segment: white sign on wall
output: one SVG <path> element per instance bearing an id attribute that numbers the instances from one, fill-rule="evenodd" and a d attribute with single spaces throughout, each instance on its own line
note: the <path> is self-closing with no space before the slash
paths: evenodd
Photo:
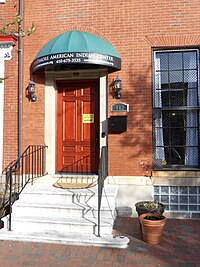
<path id="1" fill-rule="evenodd" d="M 11 60 L 12 58 L 11 52 L 13 47 L 11 46 L 9 47 L 1 48 L 0 46 L 0 59 L 7 60 Z"/>

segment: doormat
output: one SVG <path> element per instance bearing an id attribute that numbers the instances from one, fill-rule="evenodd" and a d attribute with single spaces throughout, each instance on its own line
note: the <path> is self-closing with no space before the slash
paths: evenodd
<path id="1" fill-rule="evenodd" d="M 94 187 L 97 184 L 95 183 L 69 183 L 57 182 L 52 185 L 55 187 L 65 189 L 81 189 Z"/>

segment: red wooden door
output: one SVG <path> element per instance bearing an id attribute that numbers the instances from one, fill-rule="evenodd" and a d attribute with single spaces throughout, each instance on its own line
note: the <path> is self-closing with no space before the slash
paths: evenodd
<path id="1" fill-rule="evenodd" d="M 79 81 L 72 81 L 58 82 L 57 108 L 57 153 L 56 157 L 57 161 L 56 172 L 80 173 L 97 173 L 98 169 L 99 153 L 99 93 L 98 80 L 81 80 Z"/>

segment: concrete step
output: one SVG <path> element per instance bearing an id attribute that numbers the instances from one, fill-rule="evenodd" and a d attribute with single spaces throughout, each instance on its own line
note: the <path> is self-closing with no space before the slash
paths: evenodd
<path id="1" fill-rule="evenodd" d="M 28 202 L 43 203 L 47 202 L 47 198 L 49 203 L 65 202 L 69 201 L 83 204 L 87 203 L 87 205 L 91 206 L 95 205 L 97 208 L 98 202 L 98 187 L 96 186 L 91 188 L 85 189 L 63 189 L 57 188 L 49 184 L 35 184 L 24 189 L 20 195 L 19 200 L 22 202 Z M 102 201 L 101 203 L 102 207 L 108 206 L 108 202 L 111 208 L 115 208 L 115 200 L 118 188 L 117 186 L 113 185 L 105 185 L 102 196 Z"/>
<path id="2" fill-rule="evenodd" d="M 74 217 L 55 217 L 50 215 L 45 217 L 43 216 L 37 216 L 35 215 L 31 216 L 27 216 L 23 215 L 25 216 L 13 216 L 12 221 L 12 228 L 14 232 L 15 230 L 20 231 L 33 232 L 38 230 L 46 232 L 53 231 L 59 231 L 67 233 L 82 233 L 93 234 L 97 235 L 97 218 L 92 218 L 82 217 L 78 218 Z M 111 219 L 101 220 L 101 221 L 101 233 L 104 234 L 111 234 L 112 232 L 113 220 Z M 7 225 L 6 221 L 4 221 L 4 225 Z"/>
<path id="3" fill-rule="evenodd" d="M 73 183 L 97 183 L 98 179 L 98 175 L 93 175 L 87 174 L 89 175 L 83 174 L 84 175 L 78 174 L 55 174 L 51 175 L 51 176 L 54 181 L 56 178 L 57 182 L 61 182 L 68 183 L 66 182 Z"/>
<path id="4" fill-rule="evenodd" d="M 67 174 L 51 174 L 53 175 L 48 175 L 41 177 L 37 177 L 33 179 L 33 183 L 36 184 L 49 183 L 53 184 L 57 182 L 63 182 L 76 183 L 74 182 L 81 183 L 96 183 L 98 180 L 98 176 L 96 175 L 89 175 Z"/>
<path id="5" fill-rule="evenodd" d="M 0 232 L 0 240 L 12 240 L 28 242 L 52 243 L 59 244 L 73 245 L 92 246 L 107 247 L 123 249 L 127 248 L 129 242 L 129 238 L 122 236 L 118 236 L 114 238 L 112 235 L 102 235 L 99 237 L 95 235 L 91 234 L 77 233 L 67 233 L 59 231 L 50 231 L 46 232 L 42 231 L 29 232 L 16 230 L 14 231 L 7 231 L 6 229 L 2 229 Z"/>
<path id="6" fill-rule="evenodd" d="M 82 217 L 87 216 L 87 218 L 92 218 L 97 217 L 98 210 L 97 209 L 96 205 L 93 205 L 92 207 L 85 204 L 76 203 L 64 202 L 51 203 L 47 202 L 46 203 L 36 202 L 31 202 L 33 203 L 28 202 L 16 201 L 12 209 L 12 216 L 22 216 L 26 214 L 26 216 L 33 216 L 33 214 L 36 214 L 42 216 L 48 216 L 49 214 L 53 214 L 55 218 L 56 217 Z M 101 217 L 104 218 L 110 218 L 115 217 L 115 209 L 111 210 L 108 206 L 106 207 L 101 207 Z"/>

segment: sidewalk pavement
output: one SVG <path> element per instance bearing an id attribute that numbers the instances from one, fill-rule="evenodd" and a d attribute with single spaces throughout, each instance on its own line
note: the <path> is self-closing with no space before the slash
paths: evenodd
<path id="1" fill-rule="evenodd" d="M 5 267 L 19 267 L 23 266 L 46 267 L 94 267 L 109 267 L 113 266 L 118 267 L 173 267 L 200 267 L 200 220 L 172 219 L 168 219 L 165 227 L 163 239 L 159 245 L 149 245 L 142 241 L 138 219 L 136 218 L 132 218 L 118 217 L 115 224 L 116 233 L 128 236 L 130 239 L 129 247 L 125 249 L 119 249 L 88 246 L 77 246 L 53 244 L 37 243 L 10 241 L 0 241 L 0 266 Z"/>

